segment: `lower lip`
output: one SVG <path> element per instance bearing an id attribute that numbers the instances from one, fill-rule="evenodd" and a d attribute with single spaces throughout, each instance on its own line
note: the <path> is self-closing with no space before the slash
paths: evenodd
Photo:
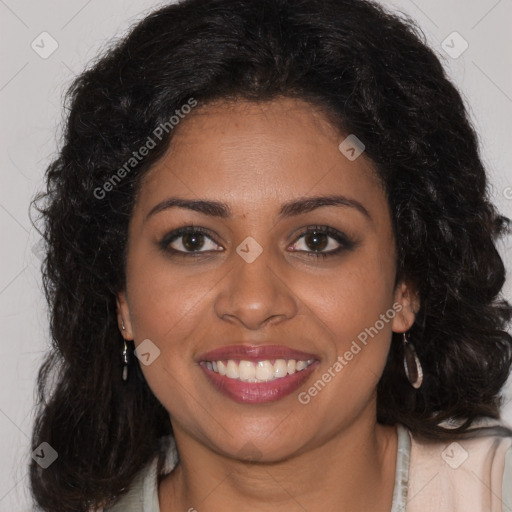
<path id="1" fill-rule="evenodd" d="M 304 382 L 319 364 L 319 361 L 315 361 L 302 371 L 280 378 L 268 382 L 256 383 L 245 382 L 235 379 L 228 378 L 208 369 L 203 360 L 199 365 L 213 385 L 221 392 L 236 402 L 256 404 L 276 401 L 296 391 Z"/>

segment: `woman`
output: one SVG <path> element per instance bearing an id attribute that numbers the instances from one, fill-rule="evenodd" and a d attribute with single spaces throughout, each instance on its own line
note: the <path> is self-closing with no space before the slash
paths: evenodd
<path id="1" fill-rule="evenodd" d="M 506 331 L 512 308 L 500 295 L 506 271 L 494 244 L 508 224 L 489 201 L 486 175 L 477 151 L 477 141 L 460 96 L 412 24 L 365 0 L 187 0 L 153 12 L 75 81 L 69 93 L 70 112 L 62 150 L 47 172 L 48 189 L 41 207 L 48 250 L 44 275 L 54 346 L 39 374 L 40 408 L 33 436 L 34 451 L 46 442 L 56 454 L 51 464 L 31 463 L 33 498 L 44 511 L 90 510 L 162 512 L 235 510 L 248 511 L 503 511 L 512 509 L 512 436 L 499 422 L 499 393 L 511 368 L 512 339 Z"/>

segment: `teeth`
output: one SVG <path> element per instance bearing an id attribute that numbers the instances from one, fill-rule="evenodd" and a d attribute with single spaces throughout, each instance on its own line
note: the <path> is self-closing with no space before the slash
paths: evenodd
<path id="1" fill-rule="evenodd" d="M 274 369 L 272 363 L 266 359 L 265 361 L 258 361 L 256 368 L 256 379 L 260 381 L 268 381 L 274 378 Z"/>
<path id="2" fill-rule="evenodd" d="M 255 363 L 251 361 L 243 360 L 238 362 L 234 360 L 220 361 L 208 361 L 205 363 L 207 368 L 219 374 L 232 379 L 237 379 L 246 382 L 266 382 L 285 377 L 305 369 L 313 362 L 313 359 L 305 361 L 300 359 L 299 361 L 293 360 L 278 359 L 273 362 L 269 360 L 262 360 Z"/>
<path id="3" fill-rule="evenodd" d="M 240 380 L 249 381 L 256 378 L 256 369 L 254 364 L 248 361 L 240 361 L 238 368 L 239 376 Z"/>
<path id="4" fill-rule="evenodd" d="M 231 360 L 228 360 L 226 371 L 226 376 L 234 379 L 239 378 L 239 375 L 238 366 L 235 361 Z"/>
<path id="5" fill-rule="evenodd" d="M 306 368 L 307 367 L 307 363 L 304 361 L 297 361 L 296 366 L 296 371 L 298 372 Z"/>
<path id="6" fill-rule="evenodd" d="M 274 373 L 274 377 L 278 378 L 283 377 L 287 375 L 287 364 L 286 360 L 282 359 L 277 359 L 279 360 L 276 360 L 273 366 Z"/>

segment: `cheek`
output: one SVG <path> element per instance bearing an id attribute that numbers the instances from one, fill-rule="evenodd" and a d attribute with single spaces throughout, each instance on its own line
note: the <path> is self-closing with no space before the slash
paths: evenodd
<path id="1" fill-rule="evenodd" d="M 130 300 L 130 313 L 136 341 L 146 338 L 157 340 L 167 349 L 172 347 L 171 339 L 179 339 L 178 333 L 182 333 L 185 325 L 192 323 L 194 318 L 201 314 L 215 285 L 216 279 L 212 272 L 206 272 L 195 269 L 193 265 L 174 265 L 164 257 L 154 252 L 149 253 L 135 247 L 129 258 L 127 269 L 128 277 L 127 287 Z M 142 273 L 139 269 L 145 269 Z"/>
<path id="2" fill-rule="evenodd" d="M 375 390 L 386 363 L 391 340 L 393 311 L 392 283 L 390 277 L 382 273 L 367 271 L 363 266 L 359 267 L 360 260 L 344 272 L 336 273 L 328 279 L 323 279 L 321 288 L 311 279 L 307 301 L 310 319 L 320 325 L 326 357 L 325 362 L 313 381 L 300 392 L 299 399 L 301 404 L 307 404 L 310 415 L 324 418 L 324 429 L 338 428 L 340 422 L 350 421 L 362 413 L 375 397 Z"/>
<path id="3" fill-rule="evenodd" d="M 171 267 L 157 258 L 144 262 L 134 253 L 128 271 L 129 279 L 127 284 L 130 301 L 130 316 L 134 333 L 136 347 L 147 338 L 158 347 L 158 357 L 149 365 L 139 364 L 148 384 L 159 401 L 169 410 L 188 411 L 190 405 L 187 401 L 188 394 L 183 392 L 184 389 L 193 390 L 194 386 L 190 369 L 194 334 L 201 336 L 198 331 L 204 332 L 203 323 L 211 320 L 206 318 L 205 311 L 208 301 L 208 293 L 213 287 L 205 276 L 193 277 L 175 269 L 171 271 Z M 143 272 L 136 272 L 137 268 L 148 268 Z"/>
<path id="4" fill-rule="evenodd" d="M 326 351 L 328 361 L 327 366 L 336 377 L 335 385 L 331 387 L 332 399 L 337 400 L 334 389 L 342 390 L 355 398 L 360 397 L 362 401 L 371 394 L 379 379 L 385 365 L 392 335 L 392 320 L 396 312 L 393 306 L 394 265 L 391 258 L 386 261 L 379 257 L 378 252 L 361 252 L 358 256 L 353 258 L 327 277 L 320 278 L 311 276 L 307 281 L 302 280 L 303 286 L 301 294 L 311 315 L 311 320 L 320 325 L 325 335 L 325 340 L 331 341 Z"/>
<path id="5" fill-rule="evenodd" d="M 301 294 L 313 314 L 321 320 L 343 339 L 356 336 L 364 329 L 371 326 L 379 319 L 380 315 L 385 313 L 392 307 L 394 290 L 394 269 L 392 261 L 383 262 L 375 253 L 362 252 L 354 255 L 344 265 L 323 276 L 310 276 L 301 278 Z"/>

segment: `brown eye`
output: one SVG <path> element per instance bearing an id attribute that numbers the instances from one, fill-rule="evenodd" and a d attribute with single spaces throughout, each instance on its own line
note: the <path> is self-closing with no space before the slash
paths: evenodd
<path id="1" fill-rule="evenodd" d="M 354 248 L 356 244 L 344 234 L 329 226 L 308 226 L 308 228 L 301 234 L 297 240 L 291 247 L 291 251 L 295 252 L 304 253 L 309 256 L 316 257 L 323 257 L 332 256 Z"/>
<path id="2" fill-rule="evenodd" d="M 304 238 L 305 243 L 311 250 L 316 251 L 322 251 L 328 244 L 328 236 L 324 233 L 316 232 L 312 232 L 306 234 Z"/>
<path id="3" fill-rule="evenodd" d="M 181 237 L 182 239 L 182 244 L 185 249 L 190 251 L 194 251 L 200 249 L 204 244 L 204 235 L 200 233 L 187 233 Z"/>
<path id="4" fill-rule="evenodd" d="M 182 255 L 194 255 L 193 253 L 201 254 L 206 252 L 219 251 L 223 250 L 204 229 L 191 226 L 188 226 L 174 231 L 166 235 L 159 244 L 164 250 L 173 253 L 179 253 Z"/>

